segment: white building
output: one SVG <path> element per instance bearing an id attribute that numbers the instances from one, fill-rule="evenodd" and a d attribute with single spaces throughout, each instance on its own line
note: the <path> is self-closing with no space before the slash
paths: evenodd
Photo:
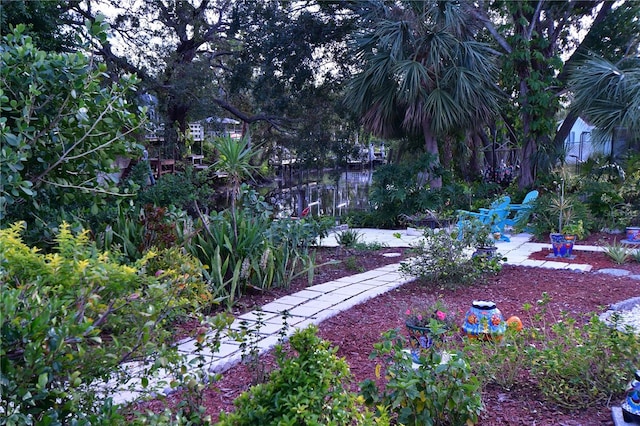
<path id="1" fill-rule="evenodd" d="M 581 163 L 585 161 L 594 154 L 611 154 L 611 142 L 608 141 L 603 144 L 592 143 L 592 133 L 595 127 L 578 117 L 565 141 L 566 158 L 565 159 L 566 163 L 571 164 Z"/>

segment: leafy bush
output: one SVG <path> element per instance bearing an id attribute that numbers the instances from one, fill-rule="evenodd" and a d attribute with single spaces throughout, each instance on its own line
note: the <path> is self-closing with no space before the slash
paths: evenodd
<path id="1" fill-rule="evenodd" d="M 424 233 L 424 238 L 413 244 L 410 250 L 411 256 L 409 260 L 401 262 L 400 271 L 408 275 L 415 276 L 421 279 L 449 285 L 472 282 L 488 273 L 497 273 L 501 268 L 501 263 L 503 259 L 499 256 L 472 256 L 470 251 L 473 236 L 468 233 L 460 239 L 444 231 L 438 231 L 426 229 Z"/>
<path id="2" fill-rule="evenodd" d="M 464 351 L 476 376 L 481 379 L 483 387 L 492 382 L 508 391 L 518 385 L 522 373 L 530 368 L 530 357 L 528 351 L 529 343 L 528 334 L 508 326 L 502 340 L 464 339 Z"/>
<path id="3" fill-rule="evenodd" d="M 438 210 L 442 203 L 437 191 L 429 191 L 426 186 L 426 182 L 422 182 L 420 176 L 433 165 L 432 156 L 424 155 L 415 161 L 406 163 L 382 165 L 375 170 L 370 191 L 369 199 L 374 211 L 379 226 L 391 228 L 398 226 L 398 217 L 401 213 L 410 214 L 427 209 Z"/>
<path id="4" fill-rule="evenodd" d="M 544 293 L 535 305 L 526 304 L 523 308 L 529 317 L 521 331 L 509 328 L 500 342 L 466 340 L 464 349 L 474 372 L 486 384 L 492 383 L 509 390 L 519 385 L 523 377 L 531 378 L 545 399 L 568 410 L 580 409 L 622 398 L 625 386 L 640 360 L 640 336 L 616 322 L 616 316 L 612 315 L 612 324 L 607 325 L 594 315 L 584 323 L 562 311 L 558 319 L 549 309 L 550 296 Z"/>
<path id="5" fill-rule="evenodd" d="M 567 409 L 579 409 L 621 398 L 630 375 L 640 362 L 640 338 L 633 332 L 621 332 L 617 326 L 610 327 L 594 316 L 586 324 L 582 325 L 564 313 L 561 320 L 553 324 L 547 329 L 543 329 L 542 340 L 538 344 L 537 349 L 532 349 L 531 376 L 536 380 L 541 391 L 545 398 Z"/>
<path id="6" fill-rule="evenodd" d="M 0 103 L 3 107 L 0 122 L 0 179 L 3 183 L 0 193 L 0 219 L 38 221 L 38 211 L 45 206 L 55 209 L 74 203 L 89 204 L 94 212 L 107 204 L 107 197 L 119 192 L 112 175 L 117 156 L 126 156 L 137 148 L 133 135 L 142 125 L 137 109 L 127 101 L 135 91 L 138 80 L 132 75 L 123 75 L 112 81 L 105 79 L 107 65 L 90 57 L 85 53 L 91 50 L 89 42 L 75 53 L 56 53 L 39 50 L 27 34 L 25 25 L 19 25 L 2 39 L 0 75 Z M 86 28 L 94 40 L 106 41 L 107 24 L 99 18 Z M 19 208 L 28 204 L 27 216 L 20 216 L 25 210 Z"/>
<path id="7" fill-rule="evenodd" d="M 374 381 L 367 380 L 361 384 L 362 393 L 368 406 L 387 406 L 391 412 L 396 414 L 398 423 L 405 425 L 452 425 L 475 424 L 482 409 L 480 382 L 472 373 L 468 362 L 463 358 L 462 353 L 451 354 L 450 359 L 445 360 L 437 350 L 429 351 L 427 356 L 421 356 L 421 364 L 415 369 L 410 353 L 403 349 L 408 346 L 407 340 L 394 329 L 383 334 L 383 342 L 374 344 L 375 349 L 371 356 L 372 359 L 378 358 L 381 362 L 376 368 L 377 376 L 383 367 L 386 380 L 384 390 L 380 391 Z"/>
<path id="8" fill-rule="evenodd" d="M 550 232 L 559 232 L 559 213 L 558 196 L 555 194 L 546 193 L 540 195 L 536 200 L 532 211 L 533 217 L 529 226 L 536 237 L 540 239 L 547 239 Z M 579 201 L 578 197 L 574 194 L 570 194 L 565 196 L 563 205 L 566 206 L 563 212 L 563 224 L 574 222 L 582 221 L 585 230 L 590 230 L 594 228 L 594 224 L 591 213 L 588 209 L 587 205 Z"/>
<path id="9" fill-rule="evenodd" d="M 66 223 L 60 229 L 55 253 L 44 255 L 24 244 L 19 237 L 24 226 L 16 224 L 0 232 L 0 279 L 2 283 L 0 368 L 2 373 L 1 392 L 3 396 L 0 408 L 10 424 L 89 422 L 115 415 L 109 400 L 97 395 L 92 382 L 109 377 L 117 365 L 134 357 L 150 355 L 164 356 L 168 352 L 157 345 L 168 335 L 158 327 L 166 313 L 167 306 L 177 306 L 181 290 L 179 277 L 166 281 L 141 274 L 143 269 L 154 253 L 150 253 L 132 266 L 122 265 L 112 260 L 108 253 L 99 253 L 89 241 L 87 231 L 74 236 Z"/>
<path id="10" fill-rule="evenodd" d="M 342 221 L 347 224 L 351 227 L 372 228 L 382 228 L 387 227 L 394 228 L 390 223 L 385 223 L 379 219 L 378 215 L 375 211 L 371 212 L 361 211 L 349 211 L 344 217 Z"/>
<path id="11" fill-rule="evenodd" d="M 164 283 L 169 289 L 179 289 L 175 299 L 168 299 L 165 307 L 170 308 L 164 320 L 165 323 L 180 316 L 192 316 L 210 308 L 214 300 L 213 296 L 203 276 L 204 269 L 202 263 L 196 258 L 186 253 L 180 247 L 172 247 L 158 251 L 157 255 L 149 260 L 146 269 Z"/>
<path id="12" fill-rule="evenodd" d="M 299 220 L 290 219 L 272 220 L 268 210 L 263 210 L 260 204 L 249 206 L 244 197 L 235 213 L 237 237 L 234 238 L 233 219 L 229 210 L 204 216 L 194 224 L 193 235 L 184 235 L 185 248 L 207 266 L 207 277 L 215 298 L 224 299 L 229 307 L 249 287 L 267 289 L 273 286 L 288 286 L 295 277 L 303 273 L 307 273 L 311 282 L 314 270 L 313 260 L 309 253 L 309 249 L 316 241 L 320 233 L 326 233 L 323 222 L 303 219 Z"/>
<path id="13" fill-rule="evenodd" d="M 102 225 L 102 229 L 96 232 L 96 242 L 99 249 L 104 250 L 111 250 L 115 253 L 120 253 L 123 261 L 134 262 L 143 257 L 151 248 L 162 249 L 178 244 L 184 235 L 180 235 L 177 229 L 179 225 L 183 231 L 185 221 L 191 223 L 184 212 L 179 211 L 165 207 L 158 207 L 148 204 L 143 207 L 135 206 L 119 206 L 117 218 Z"/>
<path id="14" fill-rule="evenodd" d="M 349 368 L 345 361 L 336 356 L 337 348 L 331 348 L 329 343 L 317 337 L 317 327 L 311 326 L 293 334 L 290 340 L 291 347 L 294 353 L 288 354 L 282 346 L 277 346 L 275 352 L 279 369 L 272 372 L 267 383 L 257 385 L 240 395 L 234 402 L 236 410 L 229 414 L 221 413 L 219 425 L 257 425 L 278 424 L 333 425 L 374 424 L 372 414 L 362 407 L 356 394 L 349 391 L 351 377 Z"/>
<path id="15" fill-rule="evenodd" d="M 165 174 L 156 180 L 156 184 L 148 187 L 142 190 L 138 193 L 138 201 L 142 204 L 152 204 L 158 206 L 166 206 L 173 205 L 186 210 L 196 198 L 197 187 L 192 183 L 191 174 L 178 172 L 180 173 L 171 173 Z"/>
<path id="16" fill-rule="evenodd" d="M 622 229 L 627 226 L 640 225 L 640 163 L 638 154 L 631 154 L 625 159 L 613 163 L 609 158 L 599 157 L 589 159 L 581 168 L 578 190 L 581 196 L 581 201 L 585 202 L 596 221 L 596 228 Z"/>

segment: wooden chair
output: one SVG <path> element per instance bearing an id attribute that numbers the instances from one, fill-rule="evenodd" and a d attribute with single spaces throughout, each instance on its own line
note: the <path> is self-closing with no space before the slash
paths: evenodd
<path id="1" fill-rule="evenodd" d="M 528 193 L 520 204 L 509 204 L 509 212 L 516 212 L 513 216 L 509 215 L 504 221 L 506 226 L 514 227 L 519 225 L 526 229 L 526 226 L 533 209 L 534 203 L 540 193 L 536 189 Z"/>
<path id="2" fill-rule="evenodd" d="M 504 241 L 510 241 L 509 237 L 505 235 L 504 230 L 506 224 L 505 221 L 509 214 L 510 197 L 505 196 L 493 202 L 489 209 L 482 209 L 478 212 L 473 212 L 465 210 L 458 210 L 458 221 L 457 225 L 459 232 L 460 239 L 469 220 L 474 219 L 479 220 L 482 224 L 487 225 L 491 228 L 491 233 L 500 233 L 500 239 Z"/>

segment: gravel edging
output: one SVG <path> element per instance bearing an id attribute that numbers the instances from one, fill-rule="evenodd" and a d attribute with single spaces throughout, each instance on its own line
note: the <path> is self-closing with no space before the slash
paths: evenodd
<path id="1" fill-rule="evenodd" d="M 626 331 L 627 327 L 631 327 L 638 334 L 640 334 L 640 297 L 635 297 L 611 305 L 607 311 L 600 315 L 600 319 L 607 324 L 612 324 L 611 317 L 615 314 L 619 316 L 618 329 L 622 331 Z"/>

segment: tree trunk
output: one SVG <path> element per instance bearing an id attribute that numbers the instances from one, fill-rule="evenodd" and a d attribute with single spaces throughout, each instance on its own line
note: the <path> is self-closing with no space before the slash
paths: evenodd
<path id="1" fill-rule="evenodd" d="M 558 130 L 553 140 L 554 152 L 561 152 L 560 148 L 564 145 L 564 142 L 569 135 L 573 126 L 578 119 L 578 115 L 571 111 L 569 113 Z"/>
<path id="2" fill-rule="evenodd" d="M 469 141 L 471 149 L 471 154 L 469 162 L 467 171 L 466 172 L 467 176 L 472 178 L 476 177 L 481 176 L 482 172 L 481 153 L 483 145 L 481 136 L 479 135 L 478 130 L 469 135 Z"/>
<path id="3" fill-rule="evenodd" d="M 521 153 L 521 163 L 519 183 L 519 189 L 527 189 L 532 187 L 536 178 L 536 160 L 535 160 L 537 149 L 537 145 L 535 139 L 532 137 L 528 137 L 524 142 Z"/>
<path id="4" fill-rule="evenodd" d="M 437 141 L 431 130 L 428 122 L 425 122 L 423 126 L 424 139 L 425 143 L 425 148 L 426 152 L 433 155 L 434 160 L 429 173 L 429 177 L 430 179 L 429 183 L 430 187 L 434 189 L 438 189 L 442 188 L 442 177 L 433 173 L 433 170 L 437 170 L 440 165 L 440 159 L 439 150 L 438 146 Z"/>

